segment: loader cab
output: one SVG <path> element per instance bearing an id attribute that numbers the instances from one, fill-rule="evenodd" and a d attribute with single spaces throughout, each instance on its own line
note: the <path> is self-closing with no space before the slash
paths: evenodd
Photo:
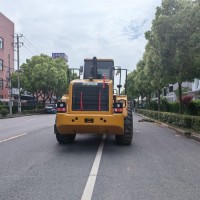
<path id="1" fill-rule="evenodd" d="M 84 68 L 83 79 L 88 79 L 92 76 L 95 79 L 103 79 L 105 75 L 106 77 L 104 78 L 114 81 L 114 69 L 113 71 L 114 65 L 114 60 L 112 59 L 98 59 L 95 57 L 92 59 L 84 59 Z"/>

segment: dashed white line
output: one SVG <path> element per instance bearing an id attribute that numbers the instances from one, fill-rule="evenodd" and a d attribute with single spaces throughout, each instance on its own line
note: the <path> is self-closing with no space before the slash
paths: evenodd
<path id="1" fill-rule="evenodd" d="M 24 120 L 27 122 L 37 120 L 36 118 L 32 118 L 34 119 L 30 119 Z"/>
<path id="2" fill-rule="evenodd" d="M 102 154 L 105 141 L 106 135 L 103 135 L 101 142 L 96 155 L 91 171 L 86 184 L 81 200 L 91 200 L 93 191 L 94 190 L 94 186 L 95 184 L 98 171 L 101 159 Z"/>
<path id="3" fill-rule="evenodd" d="M 0 144 L 1 143 L 14 139 L 27 135 L 29 133 L 22 133 L 24 134 L 17 135 L 3 140 L 0 140 Z"/>

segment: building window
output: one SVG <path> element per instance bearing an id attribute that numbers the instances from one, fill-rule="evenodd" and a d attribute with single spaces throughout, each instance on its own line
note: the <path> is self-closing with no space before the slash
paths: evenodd
<path id="1" fill-rule="evenodd" d="M 4 89 L 3 88 L 3 79 L 0 79 L 0 90 Z"/>
<path id="2" fill-rule="evenodd" d="M 3 38 L 0 37 L 0 49 L 3 49 Z"/>
<path id="3" fill-rule="evenodd" d="M 169 91 L 170 93 L 173 92 L 173 85 L 169 86 Z"/>
<path id="4" fill-rule="evenodd" d="M 3 71 L 3 60 L 0 59 L 0 71 Z"/>
<path id="5" fill-rule="evenodd" d="M 168 88 L 164 87 L 163 92 L 163 96 L 167 96 L 167 89 Z"/>

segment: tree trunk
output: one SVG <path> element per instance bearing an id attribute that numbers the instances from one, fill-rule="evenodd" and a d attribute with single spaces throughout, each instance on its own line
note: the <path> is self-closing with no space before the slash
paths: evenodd
<path id="1" fill-rule="evenodd" d="M 182 83 L 178 83 L 179 95 L 179 114 L 182 114 Z"/>
<path id="2" fill-rule="evenodd" d="M 151 94 L 148 94 L 148 101 L 147 99 L 149 108 L 150 109 L 151 96 Z"/>
<path id="3" fill-rule="evenodd" d="M 160 96 L 160 89 L 158 89 L 158 111 L 161 111 L 161 106 L 160 103 L 161 105 Z"/>

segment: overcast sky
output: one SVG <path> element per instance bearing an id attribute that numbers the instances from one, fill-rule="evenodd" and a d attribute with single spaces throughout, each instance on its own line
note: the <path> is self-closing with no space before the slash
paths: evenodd
<path id="1" fill-rule="evenodd" d="M 151 28 L 151 23 L 155 15 L 156 7 L 161 5 L 161 0 L 74 0 L 16 0 L 0 0 L 0 11 L 15 23 L 15 32 L 19 34 L 23 34 L 24 37 L 19 39 L 25 44 L 20 49 L 20 63 L 25 62 L 26 58 L 30 58 L 34 55 L 42 53 L 46 54 L 50 56 L 52 52 L 62 52 L 67 54 L 69 61 L 69 66 L 72 68 L 82 66 L 84 58 L 91 58 L 95 56 L 98 58 L 113 58 L 116 66 L 121 66 L 132 71 L 136 67 L 136 63 L 142 58 L 146 41 L 144 37 L 144 33 Z"/>

